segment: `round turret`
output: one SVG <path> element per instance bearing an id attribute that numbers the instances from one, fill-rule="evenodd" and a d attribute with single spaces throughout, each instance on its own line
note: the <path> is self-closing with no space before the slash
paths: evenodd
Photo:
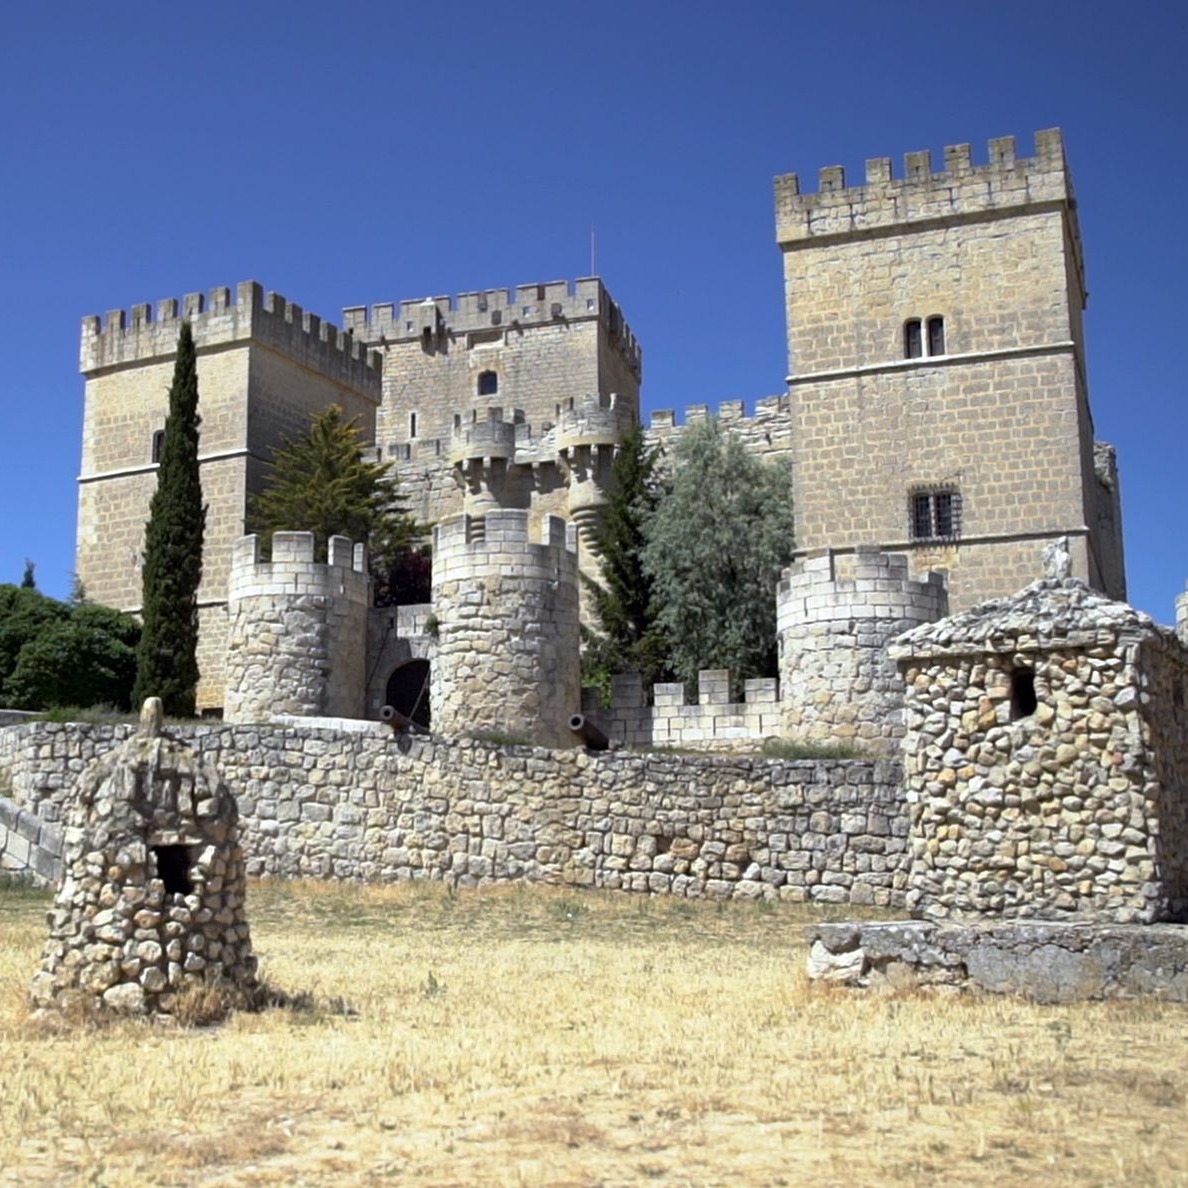
<path id="1" fill-rule="evenodd" d="M 314 563 L 314 534 L 306 532 L 277 532 L 272 539 L 272 560 L 261 562 L 259 537 L 242 537 L 234 546 L 229 592 L 229 631 L 226 655 L 225 721 L 234 722 L 266 722 L 279 715 L 363 717 L 366 679 L 366 648 L 370 588 L 364 548 L 343 537 L 330 537 L 327 563 Z"/>
<path id="2" fill-rule="evenodd" d="M 854 555 L 817 555 L 793 564 L 783 574 L 777 592 L 783 734 L 789 738 L 820 743 L 859 743 L 869 750 L 891 752 L 903 734 L 903 688 L 895 664 L 887 655 L 887 644 L 904 630 L 942 618 L 949 612 L 944 576 L 933 572 L 924 580 L 911 580 L 906 556 L 861 548 Z"/>
<path id="3" fill-rule="evenodd" d="M 536 535 L 529 531 L 529 514 L 521 509 L 488 512 L 481 525 L 467 514 L 442 521 L 435 530 L 432 592 L 438 633 L 437 654 L 431 680 L 431 716 L 434 730 L 451 735 L 487 730 L 553 747 L 575 745 L 567 721 L 580 707 L 578 580 L 575 532 L 559 517 L 545 516 Z"/>

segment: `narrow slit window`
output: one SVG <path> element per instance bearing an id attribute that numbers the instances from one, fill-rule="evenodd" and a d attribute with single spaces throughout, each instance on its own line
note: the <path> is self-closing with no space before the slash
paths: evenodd
<path id="1" fill-rule="evenodd" d="M 163 450 L 165 435 L 165 431 L 162 429 L 154 432 L 152 437 L 151 450 L 151 460 L 155 465 L 160 463 Z"/>
<path id="2" fill-rule="evenodd" d="M 944 319 L 940 316 L 933 316 L 928 319 L 927 325 L 928 345 L 928 354 L 932 356 L 943 355 L 945 351 L 945 342 Z"/>
<path id="3" fill-rule="evenodd" d="M 415 439 L 417 435 L 417 414 L 415 411 L 409 413 L 409 435 L 410 439 Z"/>
<path id="4" fill-rule="evenodd" d="M 923 353 L 921 320 L 917 319 L 910 319 L 904 323 L 904 357 L 909 359 L 921 357 Z"/>
<path id="5" fill-rule="evenodd" d="M 1011 676 L 1011 720 L 1015 721 L 1032 715 L 1038 707 L 1038 701 L 1035 686 L 1035 674 L 1032 670 L 1020 668 L 1012 671 Z"/>

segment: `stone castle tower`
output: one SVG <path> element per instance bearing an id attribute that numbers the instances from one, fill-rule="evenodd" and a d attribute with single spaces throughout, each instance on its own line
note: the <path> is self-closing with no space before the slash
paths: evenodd
<path id="1" fill-rule="evenodd" d="M 311 416 L 334 402 L 350 417 L 358 416 L 364 433 L 372 436 L 381 393 L 380 359 L 348 335 L 252 281 L 239 284 L 234 303 L 227 288 L 214 288 L 208 300 L 198 294 L 159 302 L 154 313 L 148 304 L 83 320 L 80 367 L 86 380 L 77 544 L 77 574 L 93 601 L 137 612 L 141 601 L 140 563 L 149 504 L 156 485 L 157 463 L 181 318 L 191 321 L 196 346 L 201 418 L 200 473 L 207 514 L 201 591 L 198 708 L 222 707 L 226 610 L 233 544 L 243 533 L 248 495 L 260 489 L 274 445 L 307 429 Z"/>
<path id="2" fill-rule="evenodd" d="M 1074 574 L 1114 598 L 1125 598 L 1119 495 L 1112 448 L 1095 445 L 1087 392 L 1082 317 L 1086 293 L 1076 206 L 1058 129 L 1037 133 L 1035 157 L 1019 159 L 1013 137 L 990 141 L 988 165 L 973 165 L 968 144 L 946 148 L 944 172 L 934 172 L 928 152 L 907 153 L 903 178 L 893 178 L 889 158 L 868 160 L 865 186 L 848 186 L 841 167 L 821 169 L 817 194 L 803 194 L 795 173 L 776 178 L 777 239 L 784 256 L 789 360 L 789 409 L 798 548 L 848 551 L 867 543 L 911 554 L 914 569 L 947 568 L 954 611 L 1019 588 L 1040 574 L 1043 547 L 1064 534 L 1072 541 Z"/>

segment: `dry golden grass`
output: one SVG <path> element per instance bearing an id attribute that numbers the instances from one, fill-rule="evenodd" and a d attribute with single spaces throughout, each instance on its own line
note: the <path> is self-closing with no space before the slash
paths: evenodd
<path id="1" fill-rule="evenodd" d="M 450 896 L 439 886 L 359 889 L 308 884 L 254 886 L 248 899 L 255 944 L 270 982 L 292 993 L 312 992 L 314 1007 L 241 1015 L 210 1031 L 130 1024 L 48 1029 L 29 1023 L 24 995 L 43 943 L 45 899 L 0 890 L 0 1183 L 122 1185 L 619 1184 L 764 1185 L 946 1184 L 1188 1184 L 1188 1010 L 1151 1001 L 1044 1008 L 1017 1001 L 879 997 L 808 985 L 804 974 L 803 911 L 743 904 L 717 905 L 521 887 Z"/>

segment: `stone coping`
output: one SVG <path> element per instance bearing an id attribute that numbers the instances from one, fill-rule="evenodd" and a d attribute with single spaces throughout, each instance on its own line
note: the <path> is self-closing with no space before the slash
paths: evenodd
<path id="1" fill-rule="evenodd" d="M 1063 1003 L 1091 999 L 1154 997 L 1188 1004 L 1188 924 L 1128 925 L 1019 920 L 1015 921 L 926 922 L 916 921 L 827 923 L 810 926 L 805 933 L 810 946 L 808 969 L 810 979 L 892 990 L 932 987 L 940 990 L 1016 994 L 1043 1003 Z"/>

